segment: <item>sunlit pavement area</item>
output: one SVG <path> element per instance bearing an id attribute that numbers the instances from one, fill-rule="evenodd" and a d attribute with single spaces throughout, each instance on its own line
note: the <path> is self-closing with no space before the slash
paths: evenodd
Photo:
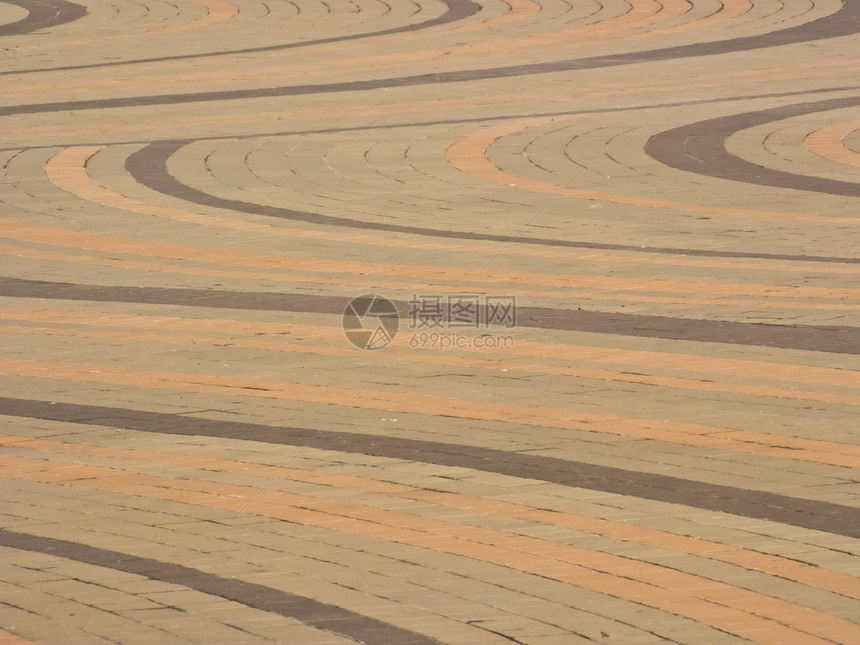
<path id="1" fill-rule="evenodd" d="M 860 360 L 860 61 L 860 2 L 853 0 L 75 0 L 2 1 L 2 236 L 3 418 L 2 643 L 394 645 L 860 643 L 860 484 Z"/>

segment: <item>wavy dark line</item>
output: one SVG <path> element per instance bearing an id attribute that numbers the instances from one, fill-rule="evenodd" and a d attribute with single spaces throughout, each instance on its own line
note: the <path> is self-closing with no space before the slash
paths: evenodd
<path id="1" fill-rule="evenodd" d="M 746 101 L 793 96 L 806 96 L 818 94 L 853 91 L 860 90 L 860 85 L 844 86 L 759 94 L 708 98 L 640 105 L 636 105 L 560 111 L 501 115 L 496 116 L 488 115 L 479 117 L 425 121 L 323 128 L 306 130 L 285 130 L 249 133 L 245 138 L 249 139 L 326 134 L 350 132 L 360 132 L 406 128 L 420 128 L 433 126 L 491 122 L 550 117 L 571 117 L 576 115 L 624 112 Z M 115 138 L 110 140 L 84 141 L 73 143 L 82 146 L 100 146 L 133 144 L 146 145 L 153 143 L 153 139 L 119 141 Z M 238 137 L 235 133 L 203 136 L 190 140 L 185 140 L 185 144 L 193 142 L 234 140 Z M 56 143 L 23 147 L 0 147 L 0 152 L 6 152 L 28 150 L 57 149 Z M 811 256 L 791 256 L 775 255 L 776 259 Z M 641 247 L 618 246 L 618 248 L 635 250 Z M 751 257 L 772 257 L 766 254 L 751 254 Z M 831 258 L 818 258 L 814 261 L 835 261 Z M 607 247 L 614 248 L 614 244 Z"/>
<path id="2" fill-rule="evenodd" d="M 4 2 L 22 7 L 28 11 L 28 16 L 18 21 L 0 26 L 0 36 L 23 35 L 40 29 L 44 29 L 68 23 L 79 19 L 87 14 L 87 8 L 83 6 L 64 0 L 3 0 Z"/>
<path id="3" fill-rule="evenodd" d="M 461 444 L 444 443 L 369 434 L 266 425 L 118 408 L 0 397 L 0 414 L 4 415 L 119 428 L 154 433 L 225 438 L 304 447 L 462 468 L 548 482 L 565 486 L 628 496 L 770 521 L 851 537 L 860 537 L 860 510 L 832 503 L 790 497 L 777 494 L 581 462 Z"/>
<path id="4" fill-rule="evenodd" d="M 856 183 L 796 174 L 764 167 L 747 161 L 729 153 L 725 147 L 726 139 L 739 131 L 772 122 L 813 113 L 846 108 L 860 105 L 860 97 L 847 97 L 771 108 L 711 119 L 682 126 L 653 135 L 646 143 L 645 150 L 651 157 L 670 167 L 702 175 L 746 183 L 860 198 L 860 183 Z"/>
<path id="5" fill-rule="evenodd" d="M 408 630 L 332 605 L 270 587 L 233 578 L 225 578 L 186 566 L 95 547 L 74 542 L 22 533 L 0 528 L 0 546 L 40 553 L 142 576 L 163 582 L 182 586 L 206 594 L 223 598 L 257 609 L 300 621 L 315 628 L 342 635 L 368 645 L 388 645 L 394 643 L 406 645 L 438 645 L 438 641 Z"/>
<path id="6" fill-rule="evenodd" d="M 438 0 L 447 6 L 447 10 L 441 16 L 418 23 L 379 31 L 333 37 L 275 45 L 205 53 L 155 57 L 122 61 L 115 61 L 90 64 L 0 72 L 1 75 L 61 71 L 119 66 L 212 57 L 217 56 L 256 53 L 282 50 L 389 35 L 421 30 L 462 20 L 478 12 L 481 8 L 471 0 Z M 19 3 L 33 0 L 14 0 Z"/>
<path id="7" fill-rule="evenodd" d="M 860 354 L 860 334 L 855 326 L 802 326 L 730 322 L 645 315 L 517 306 L 516 326 L 522 327 L 689 341 L 772 347 L 851 354 Z M 0 278 L 0 296 L 65 300 L 102 301 L 272 311 L 287 311 L 341 316 L 352 298 L 348 297 L 262 292 L 245 292 L 217 290 L 87 285 L 39 281 L 13 278 Z M 402 319 L 408 320 L 410 304 L 403 301 L 393 301 Z"/>
<path id="8" fill-rule="evenodd" d="M 324 84 L 274 87 L 192 93 L 139 96 L 8 106 L 0 108 L 0 115 L 9 115 L 61 111 L 133 107 L 244 99 L 282 97 L 337 92 L 363 91 L 384 88 L 404 87 L 591 69 L 753 50 L 849 35 L 856 33 L 860 24 L 860 2 L 850 2 L 833 14 L 805 24 L 765 34 L 713 42 L 698 43 L 638 52 L 629 52 L 582 59 L 575 59 L 483 69 L 432 73 L 410 76 Z"/>
<path id="9" fill-rule="evenodd" d="M 462 239 L 547 246 L 704 257 L 747 258 L 774 260 L 849 263 L 860 263 L 860 258 L 833 258 L 799 255 L 688 249 L 665 247 L 650 247 L 520 236 L 514 239 L 509 235 L 503 235 L 441 229 L 358 220 L 335 216 L 323 216 L 318 214 L 218 197 L 183 184 L 169 173 L 167 166 L 168 159 L 192 140 L 163 140 L 152 143 L 129 156 L 125 164 L 126 171 L 138 182 L 156 191 L 191 203 L 245 213 L 322 225 L 385 231 L 444 238 Z"/>

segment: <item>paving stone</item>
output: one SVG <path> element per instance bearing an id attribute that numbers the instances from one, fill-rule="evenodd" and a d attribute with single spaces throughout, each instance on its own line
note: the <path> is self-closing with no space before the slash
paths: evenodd
<path id="1" fill-rule="evenodd" d="M 4 433 L 2 443 L 4 629 L 15 637 L 41 643 L 531 643 L 701 643 L 858 641 L 858 393 L 857 169 L 860 144 L 851 61 L 858 7 L 838 0 L 712 3 L 501 1 L 208 2 L 59 4 L 54 10 L 28 0 L 3 12 L 5 142 L 1 146 L 5 278 L 0 279 Z M 352 297 L 375 292 L 396 303 L 400 330 L 385 348 L 366 352 L 346 338 L 343 311 Z M 498 295 L 516 297 L 516 325 L 459 325 L 416 313 L 423 299 L 449 302 L 467 295 L 485 306 Z M 505 334 L 513 345 L 486 347 Z"/>

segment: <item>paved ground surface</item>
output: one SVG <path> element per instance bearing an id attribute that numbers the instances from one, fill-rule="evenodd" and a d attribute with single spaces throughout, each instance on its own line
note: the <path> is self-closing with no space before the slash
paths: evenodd
<path id="1" fill-rule="evenodd" d="M 3 307 L 3 575 L 0 643 L 566 644 L 571 643 L 859 643 L 860 637 L 858 434 L 860 319 L 860 86 L 857 0 L 139 0 L 4 0 L 0 17 L 3 52 Z M 383 295 L 364 318 L 342 318 L 351 297 Z"/>

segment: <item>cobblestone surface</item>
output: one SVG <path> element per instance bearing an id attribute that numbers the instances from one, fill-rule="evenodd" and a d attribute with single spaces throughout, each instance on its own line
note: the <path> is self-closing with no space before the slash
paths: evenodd
<path id="1" fill-rule="evenodd" d="M 11 0 L 2 5 L 4 278 L 0 278 L 3 392 L 0 643 L 211 643 L 528 645 L 684 643 L 860 643 L 860 498 L 857 408 L 860 402 L 859 120 L 855 61 L 860 4 L 851 0 L 606 0 L 415 0 L 410 2 L 205 0 L 131 3 Z"/>

